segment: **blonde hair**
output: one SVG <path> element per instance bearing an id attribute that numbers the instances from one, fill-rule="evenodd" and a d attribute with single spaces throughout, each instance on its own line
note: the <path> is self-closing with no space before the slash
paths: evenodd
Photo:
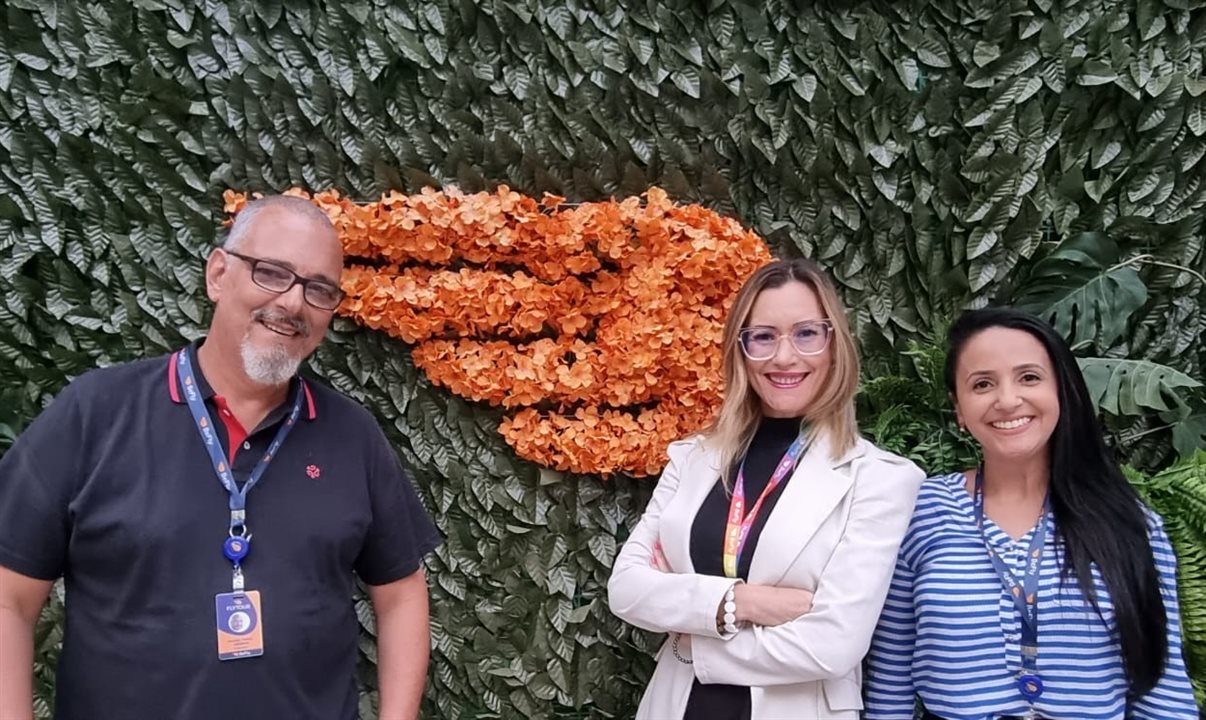
<path id="1" fill-rule="evenodd" d="M 759 295 L 764 291 L 796 282 L 806 285 L 816 293 L 825 316 L 832 326 L 832 365 L 827 376 L 806 411 L 804 421 L 813 437 L 826 435 L 832 457 L 836 459 L 852 448 L 859 438 L 853 403 L 859 382 L 859 359 L 844 307 L 831 280 L 819 265 L 809 259 L 776 260 L 757 270 L 745 283 L 737 294 L 725 322 L 723 344 L 724 399 L 715 421 L 704 433 L 705 441 L 720 452 L 723 477 L 728 478 L 731 470 L 747 450 L 761 419 L 761 402 L 751 385 L 744 358 L 739 346 L 739 336 Z"/>

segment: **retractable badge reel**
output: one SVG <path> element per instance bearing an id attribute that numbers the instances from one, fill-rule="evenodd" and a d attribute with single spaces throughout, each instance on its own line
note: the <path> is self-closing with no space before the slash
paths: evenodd
<path id="1" fill-rule="evenodd" d="M 243 576 L 241 566 L 242 562 L 249 552 L 251 535 L 246 534 L 245 527 L 237 536 L 232 528 L 230 536 L 223 542 L 223 554 L 233 565 L 234 578 L 232 584 L 233 590 L 237 592 L 244 590 Z"/>
<path id="2" fill-rule="evenodd" d="M 1023 716 L 1024 720 L 1034 720 L 1038 717 L 1033 705 L 1041 696 L 1043 692 L 1043 683 L 1041 678 L 1038 674 L 1024 672 L 1019 674 L 1017 681 L 1020 693 L 1031 706 Z"/>

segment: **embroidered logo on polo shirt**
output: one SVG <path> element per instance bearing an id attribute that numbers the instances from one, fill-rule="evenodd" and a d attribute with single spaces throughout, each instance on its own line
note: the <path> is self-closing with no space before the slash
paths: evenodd
<path id="1" fill-rule="evenodd" d="M 312 479 L 316 479 L 320 477 L 321 473 L 320 468 L 316 465 L 310 464 L 306 469 L 306 474 Z"/>

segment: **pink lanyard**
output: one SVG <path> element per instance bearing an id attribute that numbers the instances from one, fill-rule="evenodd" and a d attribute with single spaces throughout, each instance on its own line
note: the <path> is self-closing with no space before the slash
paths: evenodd
<path id="1" fill-rule="evenodd" d="M 807 449 L 807 442 L 803 434 L 796 438 L 779 463 L 763 491 L 749 512 L 745 514 L 744 473 L 744 459 L 738 471 L 734 490 L 731 498 L 723 546 L 723 569 L 726 577 L 734 578 L 738 577 L 738 564 L 750 531 L 765 499 L 794 469 L 799 459 Z"/>

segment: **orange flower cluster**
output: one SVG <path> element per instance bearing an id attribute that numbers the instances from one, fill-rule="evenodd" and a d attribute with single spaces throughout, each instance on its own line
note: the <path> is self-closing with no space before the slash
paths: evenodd
<path id="1" fill-rule="evenodd" d="M 356 204 L 330 191 L 311 199 L 331 217 L 349 254 L 376 265 L 352 265 L 341 282 L 348 296 L 338 312 L 416 346 L 411 357 L 433 382 L 460 396 L 513 410 L 501 426 L 501 433 L 520 456 L 548 467 L 575 472 L 657 474 L 663 465 L 665 445 L 705 426 L 721 400 L 720 343 L 724 316 L 744 278 L 772 258 L 764 243 L 753 233 L 699 205 L 674 205 L 663 191 L 653 187 L 641 198 L 566 206 L 562 198 L 546 195 L 540 202 L 502 187 L 492 194 L 426 190 L 416 195 L 386 194 L 378 203 Z M 226 193 L 226 211 L 234 214 L 247 202 L 244 194 Z"/>
<path id="2" fill-rule="evenodd" d="M 438 271 L 420 267 L 406 268 L 391 266 L 381 269 L 353 266 L 345 272 L 342 285 L 353 300 L 352 307 L 356 317 L 369 327 L 384 331 L 409 343 L 416 343 L 427 338 L 445 336 L 466 337 L 496 333 L 518 338 L 539 334 L 548 322 L 559 333 L 572 335 L 585 329 L 593 317 L 606 313 L 611 300 L 591 290 L 581 279 L 572 276 L 553 283 L 544 282 L 521 271 L 512 274 L 465 268 L 455 271 Z M 510 323 L 500 324 L 499 318 L 510 318 Z M 592 285 L 602 286 L 606 281 L 601 279 Z"/>

